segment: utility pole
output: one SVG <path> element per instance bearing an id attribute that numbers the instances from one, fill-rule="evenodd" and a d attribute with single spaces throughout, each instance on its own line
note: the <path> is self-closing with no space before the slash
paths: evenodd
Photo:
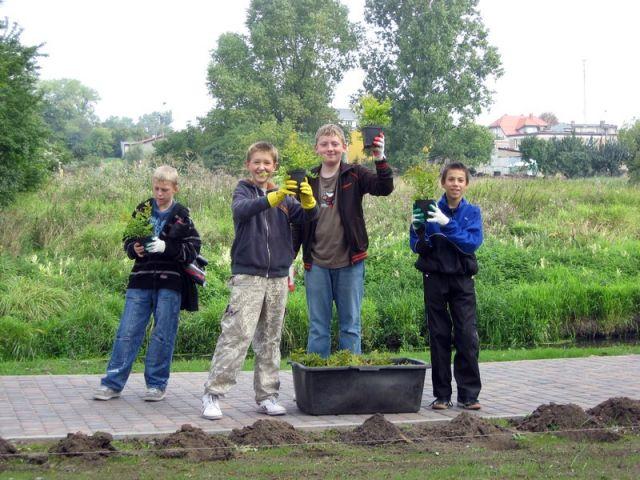
<path id="1" fill-rule="evenodd" d="M 586 83 L 586 59 L 582 59 L 583 67 L 583 121 L 586 125 L 587 121 L 587 116 Z"/>

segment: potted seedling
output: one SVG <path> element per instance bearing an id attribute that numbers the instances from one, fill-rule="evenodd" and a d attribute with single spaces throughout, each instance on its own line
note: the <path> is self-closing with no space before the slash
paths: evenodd
<path id="1" fill-rule="evenodd" d="M 284 146 L 281 151 L 280 159 L 279 174 L 280 179 L 285 179 L 289 178 L 295 180 L 300 184 L 305 178 L 313 175 L 310 171 L 312 168 L 320 164 L 320 160 L 311 145 L 301 140 L 298 134 L 293 131 L 289 136 Z"/>
<path id="2" fill-rule="evenodd" d="M 299 410 L 312 415 L 384 413 L 399 413 L 416 412 L 420 409 L 426 369 L 428 365 L 423 361 L 406 358 L 393 358 L 391 354 L 374 352 L 369 355 L 358 355 L 346 350 L 342 350 L 325 359 L 316 354 L 307 354 L 303 352 L 292 352 L 291 361 L 296 402 Z"/>
<path id="3" fill-rule="evenodd" d="M 150 221 L 152 210 L 151 201 L 146 201 L 141 210 L 136 210 L 128 222 L 124 230 L 123 235 L 123 240 L 133 240 L 143 245 L 147 242 L 151 241 L 153 237 L 153 227 Z"/>
<path id="4" fill-rule="evenodd" d="M 355 103 L 354 108 L 359 128 L 362 134 L 363 143 L 365 152 L 369 151 L 373 146 L 373 140 L 391 123 L 391 99 L 386 99 L 381 102 L 371 94 L 365 94 Z"/>
<path id="5" fill-rule="evenodd" d="M 428 218 L 428 212 L 433 210 L 437 202 L 435 199 L 438 186 L 439 176 L 439 170 L 436 165 L 424 163 L 426 164 L 416 165 L 410 168 L 405 172 L 404 177 L 405 181 L 409 184 L 413 192 L 412 196 L 413 204 L 413 208 L 421 208 L 426 218 Z"/>

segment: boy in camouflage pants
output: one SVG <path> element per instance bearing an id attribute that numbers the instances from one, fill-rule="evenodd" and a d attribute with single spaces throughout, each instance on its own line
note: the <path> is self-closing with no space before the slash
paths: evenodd
<path id="1" fill-rule="evenodd" d="M 202 417 L 213 420 L 223 417 L 218 400 L 231 389 L 242 366 L 251 342 L 255 354 L 254 381 L 255 398 L 259 412 L 269 415 L 283 415 L 287 410 L 277 402 L 279 386 L 280 342 L 288 289 L 287 279 L 293 259 L 291 224 L 302 224 L 317 219 L 318 211 L 313 193 L 306 179 L 298 185 L 295 180 L 287 180 L 285 186 L 277 188 L 269 181 L 278 164 L 278 153 L 274 146 L 266 142 L 257 142 L 249 147 L 246 157 L 246 166 L 250 179 L 240 181 L 233 194 L 232 207 L 235 232 L 235 237 L 231 250 L 231 277 L 229 284 L 231 291 L 229 303 L 221 321 L 221 333 L 218 338 L 202 400 Z M 299 186 L 300 203 L 293 195 Z"/>

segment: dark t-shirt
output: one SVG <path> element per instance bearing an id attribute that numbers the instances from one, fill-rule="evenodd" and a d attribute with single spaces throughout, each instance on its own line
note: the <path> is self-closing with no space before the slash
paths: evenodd
<path id="1" fill-rule="evenodd" d="M 319 182 L 320 213 L 315 232 L 315 237 L 311 249 L 311 253 L 314 264 L 327 268 L 341 268 L 350 265 L 350 257 L 338 209 L 338 198 L 336 189 L 339 171 L 331 177 L 327 178 L 320 177 Z"/>

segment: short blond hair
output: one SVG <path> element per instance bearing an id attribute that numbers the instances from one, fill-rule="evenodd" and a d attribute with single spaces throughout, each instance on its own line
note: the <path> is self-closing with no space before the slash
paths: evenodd
<path id="1" fill-rule="evenodd" d="M 178 174 L 177 170 L 173 167 L 167 165 L 163 165 L 156 168 L 152 176 L 152 180 L 154 181 L 171 182 L 176 187 L 178 183 Z"/>
<path id="2" fill-rule="evenodd" d="M 279 154 L 277 148 L 272 144 L 268 142 L 264 141 L 259 141 L 252 144 L 247 150 L 246 154 L 245 163 L 248 163 L 251 159 L 252 155 L 257 152 L 264 152 L 270 154 L 275 164 L 277 164 L 279 159 Z"/>
<path id="3" fill-rule="evenodd" d="M 318 141 L 321 136 L 335 136 L 339 137 L 344 145 L 347 145 L 346 138 L 344 132 L 341 127 L 335 124 L 325 124 L 320 127 L 317 131 L 315 137 L 315 142 L 317 146 Z"/>

